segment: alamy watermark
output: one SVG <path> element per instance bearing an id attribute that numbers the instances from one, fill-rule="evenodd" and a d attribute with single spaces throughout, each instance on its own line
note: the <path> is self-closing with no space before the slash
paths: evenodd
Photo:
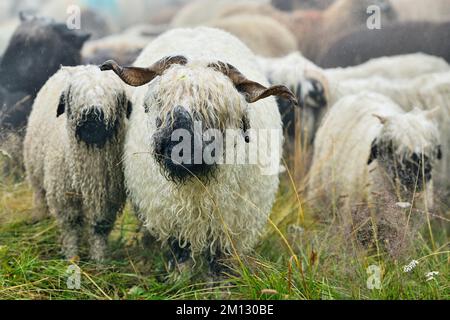
<path id="1" fill-rule="evenodd" d="M 260 169 L 262 175 L 275 175 L 279 173 L 279 161 L 281 157 L 282 144 L 283 140 L 283 132 L 279 129 L 260 129 L 256 130 L 250 129 L 246 132 L 236 129 L 228 129 L 223 131 L 216 129 L 210 129 L 203 131 L 202 122 L 196 120 L 193 125 L 194 130 L 178 129 L 174 130 L 171 135 L 171 141 L 176 144 L 172 148 L 170 157 L 173 163 L 184 165 L 257 165 Z"/>
<path id="2" fill-rule="evenodd" d="M 68 289 L 71 290 L 80 290 L 81 288 L 81 268 L 76 265 L 72 264 L 67 268 L 66 273 L 67 279 L 66 284 Z"/>
<path id="3" fill-rule="evenodd" d="M 72 6 L 67 7 L 66 14 L 67 12 L 68 17 L 66 21 L 66 25 L 69 30 L 80 30 L 81 28 L 81 9 L 80 7 L 75 5 L 70 5 Z"/>
<path id="4" fill-rule="evenodd" d="M 381 29 L 381 9 L 379 6 L 375 5 L 370 5 L 367 9 L 366 13 L 370 15 L 368 19 L 367 20 L 367 28 L 370 30 L 377 30 Z"/>
<path id="5" fill-rule="evenodd" d="M 381 279 L 382 271 L 380 267 L 376 265 L 372 265 L 368 267 L 366 271 L 369 277 L 368 276 L 367 283 L 367 288 L 370 290 L 380 290 L 382 286 L 380 285 L 382 284 Z"/>

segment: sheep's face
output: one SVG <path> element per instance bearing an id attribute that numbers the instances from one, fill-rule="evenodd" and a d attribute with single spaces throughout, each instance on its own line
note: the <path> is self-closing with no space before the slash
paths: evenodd
<path id="1" fill-rule="evenodd" d="M 298 105 L 295 95 L 283 86 L 274 86 L 269 88 L 248 79 L 233 66 L 219 61 L 214 63 L 193 62 L 188 64 L 187 58 L 181 56 L 165 57 L 148 68 L 123 68 L 113 61 L 106 62 L 101 66 L 101 70 L 112 70 L 126 83 L 137 87 L 152 82 L 144 99 L 144 106 L 149 122 L 156 121 L 156 130 L 152 130 L 153 152 L 155 159 L 160 165 L 164 174 L 168 180 L 178 183 L 193 179 L 208 180 L 213 176 L 219 164 L 223 163 L 223 155 L 233 151 L 228 148 L 235 149 L 238 142 L 232 143 L 230 148 L 227 140 L 230 136 L 235 142 L 236 132 L 241 141 L 250 142 L 246 133 L 251 124 L 247 114 L 248 104 L 273 95 L 283 96 Z"/>
<path id="2" fill-rule="evenodd" d="M 292 90 L 295 94 L 300 104 L 304 107 L 303 112 L 301 117 L 302 121 L 302 135 L 303 137 L 307 136 L 310 143 L 312 143 L 313 138 L 320 120 L 321 114 L 328 103 L 327 94 L 325 87 L 322 82 L 316 79 L 307 77 L 302 80 L 298 83 L 297 87 Z M 295 120 L 294 113 L 289 102 L 283 99 L 277 99 L 277 103 L 283 120 L 284 127 L 289 137 L 294 137 L 295 133 Z"/>
<path id="3" fill-rule="evenodd" d="M 381 118 L 384 126 L 379 137 L 373 142 L 369 162 L 377 159 L 379 163 L 396 186 L 410 194 L 416 192 L 423 191 L 428 183 L 432 180 L 432 172 L 435 161 L 441 159 L 441 150 L 439 142 L 439 134 L 436 125 L 431 120 L 426 117 L 426 113 L 417 110 L 404 115 L 387 118 Z"/>
<path id="4" fill-rule="evenodd" d="M 102 148 L 112 139 L 117 135 L 119 129 L 119 125 L 130 111 L 131 107 L 121 82 L 107 74 L 101 72 L 95 67 L 86 67 L 86 68 L 73 74 L 73 79 L 61 96 L 57 112 L 58 117 L 66 113 L 68 127 L 73 135 L 78 142 L 91 147 Z"/>
<path id="5" fill-rule="evenodd" d="M 156 119 L 156 130 L 152 137 L 154 156 L 170 180 L 180 182 L 195 176 L 200 179 L 213 177 L 218 162 L 208 158 L 206 149 L 211 148 L 214 152 L 224 152 L 223 144 L 224 140 L 211 138 L 212 135 L 226 138 L 226 130 L 246 131 L 248 104 L 229 79 L 211 68 L 206 68 L 200 65 L 187 67 L 178 65 L 166 71 L 163 76 L 156 80 L 152 85 L 147 98 L 145 108 L 151 119 Z M 176 151 L 176 147 L 180 147 L 180 138 L 189 140 L 184 149 Z M 240 134 L 237 138 L 244 141 L 246 135 Z M 212 156 L 219 158 L 217 153 Z"/>

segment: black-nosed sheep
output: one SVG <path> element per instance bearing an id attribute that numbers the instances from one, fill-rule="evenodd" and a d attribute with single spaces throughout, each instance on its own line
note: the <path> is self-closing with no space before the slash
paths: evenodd
<path id="1" fill-rule="evenodd" d="M 308 196 L 316 206 L 323 206 L 328 220 L 332 218 L 333 207 L 337 209 L 338 220 L 347 231 L 355 234 L 362 244 L 366 245 L 374 240 L 372 229 L 391 254 L 403 247 L 403 236 L 409 235 L 408 228 L 415 225 L 415 221 L 420 222 L 433 205 L 433 176 L 435 163 L 441 157 L 440 136 L 437 124 L 435 111 L 424 111 L 417 109 L 407 113 L 387 97 L 372 92 L 363 92 L 342 98 L 330 109 L 318 131 L 314 145 L 314 154 L 308 189 Z M 399 207 L 398 203 L 410 203 L 412 212 Z"/>
<path id="2" fill-rule="evenodd" d="M 427 75 L 432 77 L 432 73 L 450 71 L 450 65 L 441 58 L 420 53 L 378 58 L 369 61 L 363 64 L 353 67 L 330 69 L 321 69 L 297 52 L 284 57 L 273 59 L 257 58 L 271 82 L 284 84 L 296 93 L 297 97 L 304 105 L 302 119 L 302 130 L 308 137 L 311 143 L 321 120 L 329 107 L 346 94 L 357 93 L 365 89 L 386 94 L 398 86 L 388 80 L 395 79 L 397 83 L 404 84 L 404 80 Z M 280 107 L 287 132 L 291 138 L 294 134 L 294 113 L 281 102 Z M 376 77 L 380 80 L 371 82 Z M 384 87 L 385 91 L 378 91 Z M 404 104 L 395 99 L 402 106 Z M 417 103 L 411 100 L 412 104 Z M 410 95 L 413 100 L 414 95 Z"/>
<path id="3" fill-rule="evenodd" d="M 64 67 L 47 82 L 36 98 L 27 128 L 24 144 L 25 165 L 28 178 L 34 190 L 36 206 L 42 210 L 48 209 L 56 218 L 60 228 L 64 255 L 68 258 L 77 256 L 85 227 L 89 236 L 90 256 L 93 260 L 100 261 L 105 257 L 108 236 L 114 224 L 117 214 L 121 212 L 126 200 L 122 166 L 123 146 L 127 121 L 127 116 L 130 112 L 131 105 L 128 101 L 123 83 L 113 74 L 100 71 L 97 66 L 80 66 L 78 67 Z"/>
<path id="4" fill-rule="evenodd" d="M 133 109 L 125 146 L 125 175 L 130 197 L 145 225 L 151 233 L 164 243 L 172 245 L 178 263 L 186 263 L 190 257 L 199 258 L 204 254 L 208 254 L 212 273 L 217 271 L 218 261 L 225 256 L 249 252 L 253 248 L 266 224 L 278 190 L 281 153 L 282 130 L 280 115 L 273 95 L 280 95 L 296 103 L 295 96 L 284 86 L 266 87 L 268 82 L 258 65 L 255 57 L 247 47 L 235 37 L 223 31 L 210 28 L 176 29 L 163 34 L 146 47 L 132 68 L 122 67 L 113 62 L 103 64 L 103 70 L 114 70 L 128 85 L 139 86 L 133 96 Z M 248 159 L 258 159 L 256 163 L 247 161 L 245 150 L 249 150 Z M 226 147 L 220 148 L 222 139 L 226 134 Z M 180 138 L 188 144 L 180 150 Z M 211 140 L 212 131 L 218 139 Z M 175 134 L 186 134 L 181 137 Z"/>

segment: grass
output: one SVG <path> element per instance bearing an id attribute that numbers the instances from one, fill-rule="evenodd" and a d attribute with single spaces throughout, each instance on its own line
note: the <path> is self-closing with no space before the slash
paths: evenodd
<path id="1" fill-rule="evenodd" d="M 325 299 L 450 299 L 448 223 L 435 221 L 418 236 L 415 242 L 414 254 L 394 260 L 387 258 L 384 254 L 356 253 L 350 250 L 343 250 L 327 226 L 316 222 L 307 207 L 300 206 L 298 197 L 292 189 L 289 177 L 285 177 L 266 232 L 253 254 L 238 261 L 231 261 L 234 271 L 225 281 L 211 284 L 204 275 L 204 268 L 200 265 L 192 276 L 168 281 L 164 255 L 158 246 L 145 250 L 141 244 L 137 221 L 129 209 L 119 218 L 110 239 L 111 260 L 99 266 L 85 262 L 67 262 L 61 256 L 58 241 L 58 230 L 53 218 L 35 219 L 32 202 L 32 193 L 26 183 L 15 183 L 6 179 L 0 182 L 0 299 L 129 299 L 133 300 L 156 299 Z M 68 288 L 68 267 L 74 264 L 81 269 L 81 286 L 79 290 Z M 368 289 L 367 282 L 371 276 L 366 272 L 371 265 L 379 266 L 381 274 L 381 288 L 372 290 Z M 415 269 L 406 274 L 403 269 L 412 259 L 419 262 Z M 440 272 L 432 281 L 427 281 L 425 274 L 432 271 Z"/>

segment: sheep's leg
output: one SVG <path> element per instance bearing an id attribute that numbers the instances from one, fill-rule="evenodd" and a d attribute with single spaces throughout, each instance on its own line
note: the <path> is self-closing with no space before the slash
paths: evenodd
<path id="1" fill-rule="evenodd" d="M 142 235 L 141 239 L 141 243 L 144 248 L 147 249 L 151 249 L 156 242 L 157 242 L 150 232 L 144 225 L 144 223 L 141 218 L 139 214 L 139 210 L 137 206 L 133 206 L 133 210 L 134 214 L 138 220 L 138 225 L 136 231 L 136 232 L 141 234 Z"/>
<path id="2" fill-rule="evenodd" d="M 225 257 L 221 252 L 217 252 L 214 254 L 212 254 L 208 252 L 206 255 L 207 258 L 210 275 L 214 278 L 219 278 L 223 277 L 223 276 L 228 269 L 226 265 L 224 265 L 223 260 Z"/>
<path id="3" fill-rule="evenodd" d="M 177 281 L 183 277 L 189 277 L 191 270 L 192 272 L 193 262 L 191 258 L 191 251 L 189 245 L 183 248 L 180 245 L 179 241 L 175 239 L 170 239 L 169 241 L 170 251 L 170 255 L 168 264 L 168 268 L 170 273 L 168 278 L 173 281 Z"/>
<path id="4" fill-rule="evenodd" d="M 42 188 L 35 188 L 34 198 L 34 202 L 33 219 L 37 221 L 38 221 L 44 218 L 48 215 L 49 209 L 47 204 L 46 193 L 44 189 Z"/>
<path id="5" fill-rule="evenodd" d="M 107 247 L 107 243 L 108 237 L 112 230 L 114 226 L 115 219 L 113 218 L 97 217 L 90 225 L 89 232 L 90 254 L 90 258 L 94 261 L 101 262 L 105 259 L 105 255 Z"/>
<path id="6" fill-rule="evenodd" d="M 61 235 L 62 249 L 64 256 L 69 260 L 79 255 L 79 243 L 82 230 L 83 223 L 80 211 L 69 208 L 64 210 L 64 212 L 56 214 L 57 220 L 61 231 Z"/>
<path id="7" fill-rule="evenodd" d="M 169 240 L 170 250 L 169 269 L 172 269 L 177 268 L 185 263 L 190 260 L 191 256 L 191 252 L 189 248 L 189 245 L 184 248 L 181 247 L 179 241 L 175 239 L 171 239 Z"/>

